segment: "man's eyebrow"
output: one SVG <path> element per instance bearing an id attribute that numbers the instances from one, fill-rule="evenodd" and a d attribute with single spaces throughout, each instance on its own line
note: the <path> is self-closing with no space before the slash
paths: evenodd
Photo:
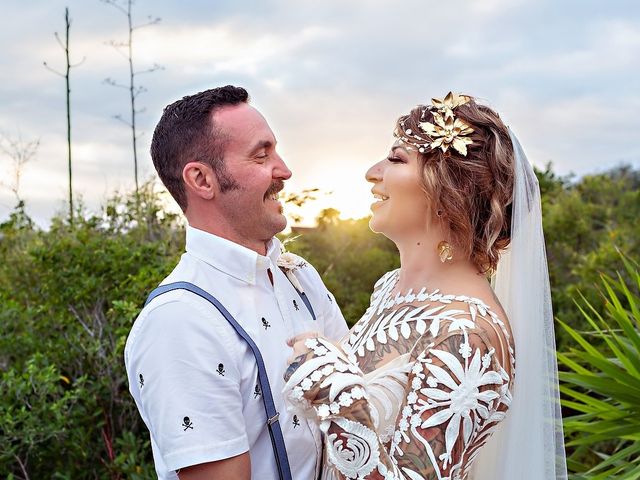
<path id="1" fill-rule="evenodd" d="M 250 149 L 249 155 L 251 155 L 255 154 L 259 150 L 272 147 L 274 144 L 272 141 L 268 140 L 261 140 Z"/>

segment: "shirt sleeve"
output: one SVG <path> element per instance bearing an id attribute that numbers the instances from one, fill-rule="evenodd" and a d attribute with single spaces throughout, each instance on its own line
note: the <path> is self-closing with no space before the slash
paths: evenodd
<path id="1" fill-rule="evenodd" d="M 240 374 L 237 365 L 238 355 L 233 351 L 236 347 L 225 319 L 212 306 L 199 304 L 199 299 L 187 299 L 186 292 L 176 300 L 170 300 L 155 307 L 147 313 L 133 343 L 129 346 L 126 361 L 131 390 L 135 399 L 137 390 L 138 407 L 147 426 L 158 446 L 167 469 L 174 470 L 197 464 L 228 458 L 247 451 L 249 447 L 242 410 L 243 402 L 240 392 Z"/>
<path id="2" fill-rule="evenodd" d="M 343 338 L 348 332 L 348 327 L 340 308 L 333 294 L 322 284 L 326 291 L 326 295 L 328 304 L 325 304 L 325 311 L 324 316 L 325 320 L 324 327 L 324 336 L 329 339 L 336 342 Z"/>

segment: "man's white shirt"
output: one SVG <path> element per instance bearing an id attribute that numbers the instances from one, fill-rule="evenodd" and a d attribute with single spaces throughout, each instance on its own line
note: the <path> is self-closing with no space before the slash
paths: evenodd
<path id="1" fill-rule="evenodd" d="M 257 366 L 251 350 L 213 305 L 199 296 L 184 290 L 176 290 L 158 296 L 141 311 L 133 326 L 126 343 L 125 360 L 131 394 L 150 433 L 155 466 L 159 479 L 177 479 L 176 469 L 227 458 L 250 451 L 252 479 L 278 479 L 276 463 L 266 423 L 266 416 L 257 379 Z M 295 275 L 308 297 L 316 316 L 315 320 L 286 276 L 277 266 L 281 243 L 275 238 L 270 241 L 266 256 L 201 230 L 188 226 L 186 230 L 186 251 L 173 271 L 161 284 L 184 281 L 193 283 L 216 297 L 251 337 L 262 353 L 285 442 L 294 479 L 315 479 L 320 468 L 321 448 L 320 432 L 315 424 L 288 412 L 281 394 L 286 361 L 293 351 L 285 344 L 288 338 L 306 331 L 318 331 L 335 341 L 347 334 L 347 325 L 333 296 L 326 288 L 316 270 L 308 264 L 296 270 Z M 273 286 L 270 281 L 267 270 L 272 272 Z"/>

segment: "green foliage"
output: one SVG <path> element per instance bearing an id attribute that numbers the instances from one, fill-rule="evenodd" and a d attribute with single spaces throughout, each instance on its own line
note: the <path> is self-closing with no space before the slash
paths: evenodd
<path id="1" fill-rule="evenodd" d="M 148 184 L 141 188 L 140 197 L 117 195 L 108 201 L 102 213 L 91 215 L 78 206 L 70 225 L 66 215 L 54 218 L 48 231 L 39 230 L 28 216 L 22 202 L 0 227 L 0 414 L 0 478 L 114 479 L 155 477 L 148 435 L 130 396 L 122 358 L 126 336 L 148 293 L 172 270 L 184 248 L 184 231 L 176 216 L 165 213 L 165 199 Z M 567 435 L 571 443 L 571 468 L 577 472 L 579 464 L 592 471 L 583 478 L 605 478 L 596 476 L 617 467 L 622 472 L 637 467 L 637 453 L 628 455 L 634 433 L 607 438 L 613 419 L 621 426 L 628 420 L 639 417 L 640 406 L 616 394 L 633 391 L 626 387 L 639 368 L 634 337 L 617 323 L 622 314 L 608 291 L 615 291 L 623 310 L 632 313 L 637 331 L 637 291 L 633 305 L 619 282 L 636 286 L 638 273 L 625 270 L 616 246 L 632 259 L 640 257 L 640 173 L 625 167 L 574 181 L 556 176 L 548 165 L 545 171 L 539 171 L 554 309 L 567 328 L 557 329 L 560 357 L 569 370 L 579 365 L 580 371 L 563 372 L 565 409 L 571 416 L 567 423 Z M 320 215 L 316 229 L 297 229 L 291 236 L 301 235 L 286 247 L 310 260 L 335 295 L 349 324 L 353 324 L 366 309 L 373 284 L 383 273 L 400 266 L 395 244 L 368 229 L 368 219 L 342 221 L 336 209 L 326 209 Z M 620 371 L 622 388 L 607 384 L 569 384 L 579 374 L 601 382 Z M 597 358 L 594 352 L 575 348 L 577 331 L 608 359 Z M 289 198 L 294 207 L 315 196 L 314 189 Z M 588 319 L 574 303 L 579 291 L 583 296 L 582 309 L 590 314 Z M 599 290 L 601 272 L 606 275 L 605 296 Z M 599 443 L 582 445 L 586 433 Z M 602 404 L 615 405 L 607 414 Z M 605 317 L 609 327 L 602 323 L 596 312 Z M 604 467 L 597 464 L 612 458 Z M 617 415 L 618 408 L 628 416 Z"/>
<path id="2" fill-rule="evenodd" d="M 383 236 L 373 234 L 368 227 L 368 219 L 342 221 L 338 219 L 336 209 L 326 209 L 318 219 L 318 228 L 302 234 L 293 241 L 286 244 L 287 249 L 304 257 L 317 269 L 329 290 L 333 293 L 349 325 L 353 325 L 362 315 L 368 306 L 374 283 L 386 272 L 399 266 L 399 260 L 397 250 L 394 244 Z M 294 231 L 293 236 L 298 235 Z"/>
<path id="3" fill-rule="evenodd" d="M 78 437 L 73 424 L 68 422 L 70 418 L 80 418 L 92 414 L 86 408 L 90 405 L 80 403 L 85 394 L 86 376 L 79 377 L 72 383 L 68 377 L 61 375 L 56 365 L 51 364 L 44 355 L 37 353 L 27 359 L 22 370 L 11 369 L 3 373 L 0 382 L 2 397 L 0 404 L 0 425 L 2 425 L 2 434 L 0 446 L 0 465 L 4 465 L 17 463 L 22 471 L 28 467 L 30 471 L 46 471 L 52 467 L 59 468 L 63 466 L 66 458 L 81 458 L 83 454 L 82 445 L 77 443 Z"/>
<path id="4" fill-rule="evenodd" d="M 559 363 L 567 369 L 560 372 L 563 406 L 573 414 L 565 417 L 564 426 L 569 451 L 568 464 L 576 479 L 636 479 L 640 477 L 640 275 L 636 266 L 622 257 L 625 264 L 626 278 L 620 275 L 615 278 L 603 274 L 601 278 L 602 295 L 605 300 L 605 312 L 599 311 L 584 297 L 576 304 L 590 331 L 578 331 L 564 322 L 559 322 L 573 340 L 573 346 L 565 353 L 558 353 Z"/>
<path id="5" fill-rule="evenodd" d="M 569 324 L 576 327 L 584 324 L 584 320 L 572 301 L 580 291 L 598 311 L 604 310 L 604 300 L 599 294 L 597 288 L 600 272 L 615 276 L 617 271 L 625 272 L 618 249 L 631 258 L 640 258 L 640 173 L 627 166 L 622 166 L 605 173 L 586 176 L 574 184 L 567 178 L 558 178 L 548 169 L 544 172 L 537 172 L 541 187 L 543 207 L 543 218 L 554 310 L 555 314 Z M 557 347 L 562 348 L 568 336 L 561 331 Z"/>
<path id="6" fill-rule="evenodd" d="M 140 217 L 132 216 L 135 206 L 133 198 L 117 196 L 110 201 L 102 215 L 75 214 L 73 226 L 64 218 L 55 218 L 49 231 L 5 225 L 0 245 L 3 261 L 0 265 L 0 364 L 3 374 L 0 408 L 0 472 L 23 478 L 42 478 L 151 478 L 153 470 L 148 434 L 130 397 L 123 362 L 124 344 L 132 323 L 147 295 L 172 269 L 183 249 L 183 234 L 174 216 L 161 214 L 161 198 L 147 185 L 141 190 Z"/>

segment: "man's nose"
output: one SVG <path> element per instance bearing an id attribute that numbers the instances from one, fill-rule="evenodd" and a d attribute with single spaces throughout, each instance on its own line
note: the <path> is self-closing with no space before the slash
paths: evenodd
<path id="1" fill-rule="evenodd" d="M 282 158 L 278 155 L 277 163 L 274 172 L 274 177 L 284 180 L 288 180 L 292 175 L 292 173 Z"/>

